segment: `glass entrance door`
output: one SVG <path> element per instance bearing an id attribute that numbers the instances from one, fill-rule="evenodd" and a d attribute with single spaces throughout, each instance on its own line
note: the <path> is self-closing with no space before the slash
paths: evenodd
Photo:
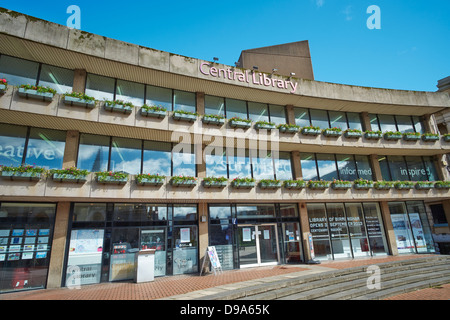
<path id="1" fill-rule="evenodd" d="M 275 225 L 258 225 L 260 226 L 247 225 L 247 226 L 238 226 L 239 242 L 239 252 L 240 266 L 241 268 L 277 264 L 279 260 L 278 247 L 278 237 Z"/>

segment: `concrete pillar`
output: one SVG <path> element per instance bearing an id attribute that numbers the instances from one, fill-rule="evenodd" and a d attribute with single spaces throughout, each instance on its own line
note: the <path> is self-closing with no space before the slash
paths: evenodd
<path id="1" fill-rule="evenodd" d="M 382 181 L 383 179 L 380 166 L 378 159 L 378 155 L 373 154 L 369 156 L 369 158 L 370 164 L 372 168 L 372 173 L 374 181 Z"/>
<path id="2" fill-rule="evenodd" d="M 293 178 L 299 180 L 303 178 L 301 166 L 300 156 L 300 152 L 298 151 L 293 151 L 292 153 L 292 157 L 293 175 L 294 175 Z"/>
<path id="3" fill-rule="evenodd" d="M 57 206 L 53 238 L 51 249 L 51 255 L 48 274 L 47 285 L 48 289 L 56 288 L 60 288 L 63 274 L 64 262 L 64 258 L 66 243 L 68 228 L 70 209 L 70 202 L 59 202 Z"/>
<path id="4" fill-rule="evenodd" d="M 445 216 L 448 224 L 450 227 L 450 199 L 447 199 L 442 201 L 442 205 L 444 210 Z"/>
<path id="5" fill-rule="evenodd" d="M 65 169 L 73 167 L 75 167 L 77 162 L 78 149 L 79 139 L 79 132 L 77 131 L 67 131 L 66 136 L 65 148 L 63 160 L 63 168 Z"/>
<path id="6" fill-rule="evenodd" d="M 294 109 L 293 105 L 287 105 L 286 108 L 286 118 L 287 124 L 293 125 L 297 124 L 295 122 L 295 118 Z"/>
<path id="7" fill-rule="evenodd" d="M 205 113 L 205 94 L 202 92 L 196 92 L 196 103 L 197 113 L 201 115 L 204 115 Z"/>
<path id="8" fill-rule="evenodd" d="M 86 79 L 87 74 L 86 70 L 82 69 L 75 69 L 74 74 L 73 88 L 73 92 L 84 93 L 85 93 Z"/>
<path id="9" fill-rule="evenodd" d="M 209 244 L 208 225 L 208 206 L 206 202 L 200 202 L 198 206 L 199 210 L 199 243 L 198 249 L 199 251 L 199 269 L 201 269 L 203 265 L 204 260 L 210 258 L 206 255 L 206 251 Z M 202 274 L 209 272 L 209 268 L 205 267 L 202 271 Z M 204 266 L 209 266 L 206 262 Z"/>
<path id="10" fill-rule="evenodd" d="M 388 202 L 386 201 L 381 201 L 380 204 L 381 213 L 384 223 L 386 238 L 388 245 L 391 254 L 395 256 L 398 255 L 398 251 L 395 233 L 393 227 L 389 209 Z"/>
<path id="11" fill-rule="evenodd" d="M 311 259 L 311 252 L 310 252 L 308 236 L 310 232 L 309 220 L 308 215 L 307 209 L 306 202 L 301 202 L 297 205 L 299 205 L 300 215 L 300 226 L 302 234 L 301 238 L 302 240 L 302 245 L 304 252 L 305 262 L 310 261 Z"/>
<path id="12" fill-rule="evenodd" d="M 434 124 L 434 117 L 430 114 L 426 114 L 421 117 L 422 122 L 424 127 L 424 131 L 427 133 L 437 133 L 436 128 Z"/>
<path id="13" fill-rule="evenodd" d="M 361 119 L 361 123 L 362 125 L 363 131 L 370 131 L 372 130 L 370 120 L 367 112 L 362 112 L 360 115 Z"/>
<path id="14" fill-rule="evenodd" d="M 437 155 L 433 157 L 433 163 L 436 169 L 438 175 L 437 179 L 442 181 L 446 181 L 450 180 L 450 176 L 447 168 L 448 166 L 447 159 L 447 155 Z"/>

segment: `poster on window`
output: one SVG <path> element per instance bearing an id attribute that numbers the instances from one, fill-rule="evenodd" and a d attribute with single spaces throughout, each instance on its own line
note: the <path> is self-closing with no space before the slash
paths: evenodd
<path id="1" fill-rule="evenodd" d="M 394 231 L 396 238 L 397 246 L 399 250 L 405 249 L 409 249 L 414 248 L 410 235 L 409 225 L 407 222 L 407 217 L 403 214 L 393 214 L 392 216 L 391 214 L 391 219 L 393 226 Z"/>
<path id="2" fill-rule="evenodd" d="M 180 228 L 180 242 L 183 243 L 190 243 L 190 228 Z"/>
<path id="3" fill-rule="evenodd" d="M 420 217 L 418 213 L 410 213 L 409 216 L 413 233 L 416 246 L 418 250 L 422 249 L 427 247 L 426 246 L 425 237 L 421 222 Z"/>

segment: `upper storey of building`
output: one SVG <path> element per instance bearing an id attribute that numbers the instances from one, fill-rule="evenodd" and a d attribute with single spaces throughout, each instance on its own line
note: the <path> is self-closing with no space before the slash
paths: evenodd
<path id="1" fill-rule="evenodd" d="M 90 73 L 136 82 L 194 92 L 202 92 L 209 95 L 273 104 L 341 111 L 421 116 L 442 111 L 450 107 L 450 100 L 447 92 L 424 92 L 371 88 L 314 81 L 312 70 L 299 71 L 297 76 L 281 75 L 263 70 L 245 69 L 249 66 L 245 62 L 242 68 L 220 64 L 161 51 L 112 39 L 67 27 L 0 8 L 0 54 L 8 55 L 74 70 L 83 69 Z M 275 46 L 254 50 L 274 53 L 283 46 Z M 308 61 L 308 53 L 303 56 Z M 307 45 L 301 42 L 299 47 Z"/>

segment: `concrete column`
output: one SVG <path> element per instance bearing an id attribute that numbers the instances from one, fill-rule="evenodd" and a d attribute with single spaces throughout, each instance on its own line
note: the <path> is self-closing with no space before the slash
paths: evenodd
<path id="1" fill-rule="evenodd" d="M 199 243 L 198 249 L 199 251 L 199 270 L 203 265 L 204 259 L 209 259 L 206 253 L 207 248 L 209 243 L 208 226 L 208 206 L 206 202 L 200 202 L 198 206 L 199 210 Z M 205 267 L 202 271 L 202 274 L 209 272 L 209 268 Z M 207 262 L 204 266 L 208 266 Z M 204 223 L 201 221 L 205 219 Z"/>
<path id="2" fill-rule="evenodd" d="M 301 240 L 302 238 L 302 244 L 304 252 L 305 262 L 310 261 L 311 259 L 311 254 L 309 246 L 308 233 L 309 235 L 310 231 L 308 215 L 306 204 L 306 202 L 301 202 L 297 205 L 299 205 L 300 215 L 300 226 L 302 233 Z"/>
<path id="3" fill-rule="evenodd" d="M 384 201 L 383 200 L 380 204 L 381 213 L 384 223 L 386 238 L 388 245 L 391 254 L 395 256 L 398 255 L 398 250 L 397 245 L 396 238 L 393 227 L 389 209 L 388 202 Z"/>
<path id="4" fill-rule="evenodd" d="M 196 92 L 196 103 L 197 113 L 201 115 L 204 115 L 205 113 L 205 94 L 202 92 Z"/>
<path id="5" fill-rule="evenodd" d="M 60 288 L 63 274 L 64 262 L 64 258 L 68 228 L 70 209 L 70 202 L 59 202 L 57 206 L 53 238 L 51 249 L 51 257 L 49 265 L 47 284 L 48 289 L 56 288 Z"/>
<path id="6" fill-rule="evenodd" d="M 67 131 L 66 136 L 65 148 L 63 160 L 63 168 L 67 169 L 68 168 L 75 167 L 77 162 L 78 149 L 79 139 L 79 132 L 77 131 Z"/>
<path id="7" fill-rule="evenodd" d="M 432 115 L 430 114 L 426 114 L 421 117 L 422 122 L 424 126 L 424 129 L 426 133 L 437 133 L 436 130 L 436 128 L 434 124 L 434 119 Z"/>
<path id="8" fill-rule="evenodd" d="M 448 165 L 447 160 L 447 156 L 445 155 L 437 155 L 433 157 L 433 163 L 436 169 L 438 175 L 437 179 L 443 181 L 445 181 L 450 180 L 450 176 L 448 171 L 447 169 Z"/>
<path id="9" fill-rule="evenodd" d="M 294 179 L 299 179 L 299 180 L 303 178 L 301 166 L 300 156 L 300 152 L 298 151 L 293 151 L 292 154 L 292 162 Z"/>
<path id="10" fill-rule="evenodd" d="M 75 92 L 81 93 L 85 93 L 86 79 L 87 74 L 86 70 L 82 69 L 75 69 L 74 73 L 73 90 Z"/>
<path id="11" fill-rule="evenodd" d="M 360 114 L 361 120 L 363 131 L 370 131 L 372 130 L 370 120 L 367 112 L 363 112 Z"/>
<path id="12" fill-rule="evenodd" d="M 286 116 L 287 124 L 294 125 L 295 125 L 295 118 L 294 109 L 293 105 L 287 105 L 286 108 Z"/>
<path id="13" fill-rule="evenodd" d="M 195 152 L 197 167 L 197 177 L 200 178 L 205 178 L 206 176 L 206 164 L 203 157 L 204 149 L 205 148 L 203 144 L 200 143 L 196 143 L 194 144 Z"/>
<path id="14" fill-rule="evenodd" d="M 448 228 L 450 227 L 450 199 L 447 199 L 442 201 L 442 205 L 444 210 L 445 215 L 448 225 L 447 229 Z"/>
<path id="15" fill-rule="evenodd" d="M 371 165 L 373 173 L 373 177 L 374 181 L 382 181 L 383 179 L 380 166 L 378 159 L 378 155 L 373 154 L 369 156 L 370 165 Z"/>

